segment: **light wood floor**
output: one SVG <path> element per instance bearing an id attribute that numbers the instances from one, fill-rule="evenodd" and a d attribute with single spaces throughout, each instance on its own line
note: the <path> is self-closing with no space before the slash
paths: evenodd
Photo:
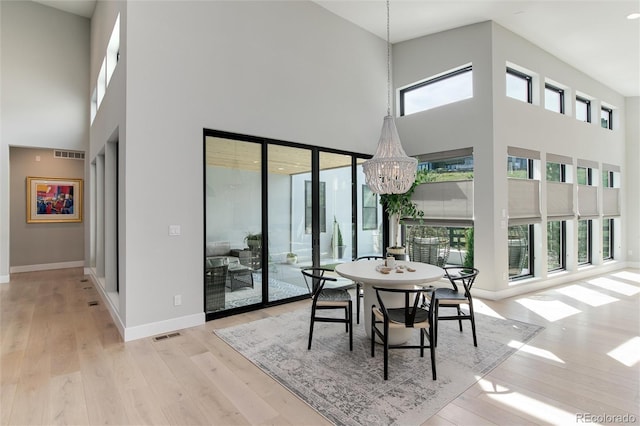
<path id="1" fill-rule="evenodd" d="M 81 268 L 11 275 L 11 283 L 0 285 L 1 386 L 0 391 L 0 424 L 5 425 L 96 424 L 223 425 L 328 425 L 324 418 L 235 352 L 213 334 L 212 330 L 265 317 L 307 305 L 306 301 L 213 321 L 201 326 L 180 331 L 180 336 L 161 341 L 147 338 L 123 344 L 92 283 L 83 277 Z M 597 416 L 632 415 L 636 424 L 640 422 L 640 269 L 622 271 L 544 291 L 497 302 L 476 301 L 476 310 L 542 325 L 546 328 L 536 338 L 431 418 L 424 420 L 424 425 L 456 425 L 585 424 L 586 414 Z M 592 418 L 600 423 L 616 423 L 614 418 Z M 88 306 L 91 301 L 100 301 L 98 306 Z"/>

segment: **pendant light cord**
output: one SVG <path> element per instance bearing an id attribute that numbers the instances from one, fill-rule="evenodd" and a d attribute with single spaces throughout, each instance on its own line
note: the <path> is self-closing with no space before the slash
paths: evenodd
<path id="1" fill-rule="evenodd" d="M 390 11 L 390 4 L 389 0 L 386 1 L 387 8 L 387 73 L 388 95 L 388 104 L 387 115 L 390 116 L 391 114 L 391 56 L 390 33 L 390 17 L 389 19 Z"/>

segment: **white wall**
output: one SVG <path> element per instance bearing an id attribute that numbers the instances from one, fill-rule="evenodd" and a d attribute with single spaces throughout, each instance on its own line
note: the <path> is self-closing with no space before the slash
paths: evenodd
<path id="1" fill-rule="evenodd" d="M 88 146 L 89 106 L 88 61 L 90 20 L 31 2 L 1 1 L 0 6 L 0 61 L 1 65 L 0 90 L 0 120 L 2 124 L 0 131 L 0 242 L 0 282 L 8 282 L 10 265 L 9 252 L 10 231 L 9 226 L 9 146 L 66 149 L 84 152 Z"/>
<path id="2" fill-rule="evenodd" d="M 640 268 L 640 157 L 640 97 L 634 97 L 632 98 L 626 98 L 626 146 L 625 161 L 622 165 L 626 173 L 624 196 L 626 201 L 625 234 L 627 244 L 626 245 L 627 252 L 623 253 L 633 267 Z"/>
<path id="3" fill-rule="evenodd" d="M 121 154 L 121 174 L 127 190 L 122 192 L 124 213 L 120 226 L 126 226 L 126 234 L 121 233 L 121 252 L 126 256 L 124 269 L 121 264 L 119 317 L 124 325 L 126 339 L 174 327 L 181 321 L 203 320 L 203 279 L 202 250 L 204 242 L 203 213 L 202 128 L 210 128 L 362 152 L 373 153 L 386 103 L 385 43 L 379 39 L 309 2 L 131 2 L 119 10 L 126 37 L 121 36 L 123 58 L 115 72 L 126 72 L 125 91 L 117 94 L 117 101 L 106 96 L 91 133 L 91 154 L 96 155 L 118 123 Z M 184 208 L 184 202 L 169 202 L 158 212 L 150 208 L 155 202 L 158 187 L 166 194 L 177 194 L 192 207 Z M 114 17 L 98 8 L 93 22 L 109 31 L 112 24 L 97 24 Z M 167 230 L 170 224 L 182 225 L 181 237 L 169 237 Z M 98 71 L 100 56 L 92 54 L 92 75 Z M 92 47 L 98 48 L 106 30 L 99 35 L 94 32 Z M 173 307 L 173 297 L 182 294 L 182 306 Z M 113 116 L 113 124 L 104 124 Z"/>
<path id="4" fill-rule="evenodd" d="M 492 298 L 507 294 L 514 289 L 507 280 L 507 227 L 508 197 L 506 169 L 507 147 L 512 146 L 541 151 L 543 158 L 546 152 L 616 165 L 624 166 L 629 143 L 625 141 L 625 98 L 513 33 L 492 22 L 484 22 L 401 43 L 394 46 L 394 87 L 399 88 L 470 62 L 474 65 L 474 98 L 397 119 L 398 128 L 405 149 L 410 156 L 472 146 L 474 150 L 474 174 L 475 264 L 481 271 L 476 286 Z M 505 97 L 505 73 L 507 61 L 532 71 L 538 78 L 533 106 Z M 545 77 L 566 86 L 567 115 L 562 115 L 544 110 L 543 94 Z M 576 120 L 572 113 L 576 90 L 593 97 L 593 123 L 587 124 Z M 600 101 L 615 106 L 613 131 L 600 128 Z M 540 276 L 529 283 L 538 284 L 546 276 L 545 247 L 536 246 Z M 624 213 L 628 218 L 635 213 L 631 210 Z M 637 189 L 629 197 L 638 197 Z"/>

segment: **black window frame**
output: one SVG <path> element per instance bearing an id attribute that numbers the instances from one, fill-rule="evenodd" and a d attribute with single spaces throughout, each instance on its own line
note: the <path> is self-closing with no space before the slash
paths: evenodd
<path id="1" fill-rule="evenodd" d="M 606 112 L 608 116 L 608 125 L 603 127 L 602 118 L 601 116 L 601 127 L 605 129 L 613 130 L 613 124 L 612 126 L 613 120 L 613 109 L 608 107 L 602 106 L 601 109 L 601 113 Z"/>
<path id="2" fill-rule="evenodd" d="M 362 183 L 362 207 L 362 231 L 371 230 L 378 230 L 378 217 L 379 195 L 373 192 L 368 185 Z M 373 205 L 367 205 L 366 201 L 367 199 L 367 191 L 372 195 L 374 200 Z M 366 220 L 365 217 L 368 216 L 373 216 L 373 220 Z M 373 226 L 367 225 L 367 223 L 373 223 Z"/>
<path id="3" fill-rule="evenodd" d="M 558 112 L 561 114 L 565 114 L 565 93 L 564 89 L 558 87 L 548 83 L 545 83 L 545 90 L 548 90 L 557 93 L 559 96 L 559 103 L 560 103 Z M 555 112 L 556 111 L 550 110 L 551 111 Z"/>
<path id="4" fill-rule="evenodd" d="M 566 247 L 566 220 L 562 220 L 556 221 L 552 220 L 548 222 L 560 222 L 560 240 L 561 238 L 559 250 L 560 262 L 560 266 L 552 269 L 547 268 L 547 272 L 554 272 L 564 270 L 566 270 L 566 252 L 567 254 Z"/>
<path id="5" fill-rule="evenodd" d="M 533 94 L 532 77 L 529 75 L 509 67 L 506 68 L 506 73 L 518 78 L 525 80 L 527 84 L 527 103 L 532 104 L 533 102 Z"/>
<path id="6" fill-rule="evenodd" d="M 405 116 L 405 95 L 408 93 L 453 77 L 469 72 L 473 71 L 472 64 L 467 66 L 447 73 L 421 82 L 411 86 L 405 88 L 400 90 L 399 94 L 400 100 L 400 116 Z"/>
<path id="7" fill-rule="evenodd" d="M 605 258 L 604 254 L 604 237 L 603 240 L 603 260 L 610 260 L 614 259 L 614 218 L 603 218 L 603 224 L 608 221 L 609 225 L 609 233 L 608 237 L 609 249 L 609 253 Z M 603 238 L 604 236 L 604 225 L 603 227 Z"/>
<path id="8" fill-rule="evenodd" d="M 580 263 L 579 254 L 578 252 L 578 266 L 580 266 L 592 264 L 592 258 L 593 254 L 592 252 L 593 224 L 593 220 L 589 219 L 583 219 L 578 221 L 578 224 L 583 221 L 587 223 L 587 230 L 586 228 L 587 236 L 586 246 L 587 252 L 587 260 Z"/>
<path id="9" fill-rule="evenodd" d="M 577 96 L 576 97 L 576 103 L 580 102 L 581 103 L 585 104 L 587 113 L 587 118 L 586 122 L 589 123 L 593 122 L 592 121 L 591 112 L 591 102 L 590 100 L 583 97 Z"/>

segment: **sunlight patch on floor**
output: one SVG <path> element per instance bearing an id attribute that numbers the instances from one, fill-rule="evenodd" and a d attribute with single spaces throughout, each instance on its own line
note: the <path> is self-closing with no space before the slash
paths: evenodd
<path id="1" fill-rule="evenodd" d="M 538 419 L 543 422 L 551 424 L 574 424 L 576 421 L 576 414 L 571 412 L 566 411 L 518 392 L 508 391 L 502 391 L 499 393 L 487 393 L 488 397 L 501 404 L 526 414 L 528 416 Z"/>
<path id="2" fill-rule="evenodd" d="M 590 280 L 586 280 L 586 282 L 592 285 L 608 290 L 628 296 L 631 296 L 640 293 L 640 288 L 632 285 L 623 283 L 619 281 L 610 278 L 602 277 L 592 279 Z"/>
<path id="3" fill-rule="evenodd" d="M 515 301 L 538 315 L 551 322 L 552 322 L 571 316 L 580 313 L 581 311 L 563 302 L 555 300 L 537 300 L 530 298 L 525 298 Z"/>
<path id="4" fill-rule="evenodd" d="M 621 363 L 629 367 L 636 365 L 640 360 L 640 337 L 636 336 L 606 354 Z"/>
<path id="5" fill-rule="evenodd" d="M 544 358 L 553 361 L 564 364 L 565 362 L 550 351 L 546 350 L 527 344 L 523 345 L 522 342 L 515 341 L 511 341 L 507 345 L 518 350 L 526 353 Z"/>
<path id="6" fill-rule="evenodd" d="M 501 315 L 487 305 L 487 304 L 480 300 L 475 298 L 473 299 L 474 305 L 474 311 L 488 316 L 500 319 L 505 319 L 505 317 Z"/>
<path id="7" fill-rule="evenodd" d="M 607 295 L 601 292 L 587 288 L 578 284 L 556 289 L 557 292 L 587 304 L 595 307 L 618 301 L 620 300 L 618 299 Z"/>
<path id="8" fill-rule="evenodd" d="M 617 278 L 619 278 L 631 281 L 640 284 L 640 273 L 635 273 L 628 271 L 621 271 L 611 274 L 611 275 Z"/>

